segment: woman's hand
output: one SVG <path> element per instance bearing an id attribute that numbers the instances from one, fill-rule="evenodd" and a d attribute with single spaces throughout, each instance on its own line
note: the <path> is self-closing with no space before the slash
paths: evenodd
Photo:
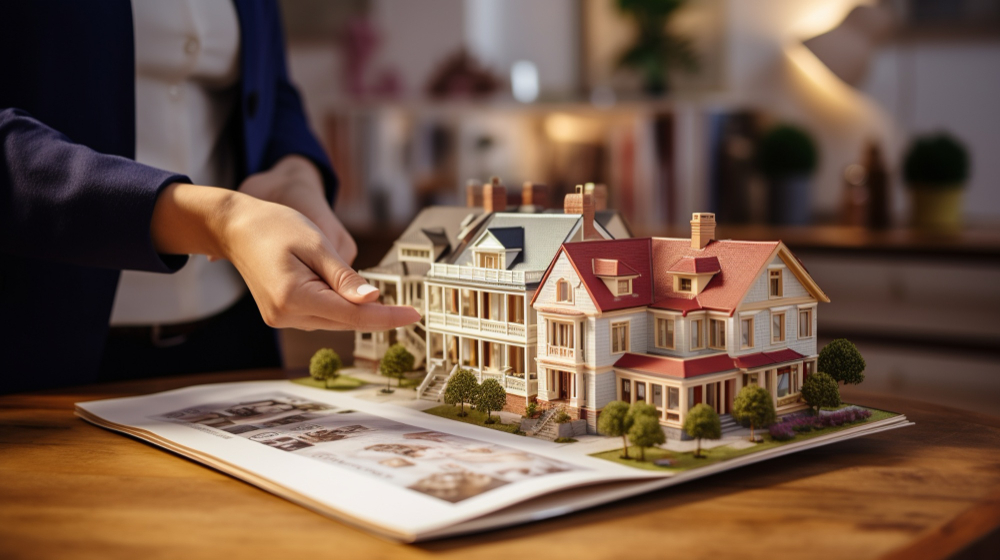
<path id="1" fill-rule="evenodd" d="M 277 328 L 374 331 L 391 329 L 418 321 L 421 317 L 414 308 L 403 306 L 386 306 L 376 303 L 378 292 L 340 258 L 331 241 L 306 217 L 291 208 L 224 189 L 174 183 L 163 190 L 154 209 L 152 231 L 155 248 L 162 253 L 180 254 L 197 253 L 230 260 L 240 272 L 250 289 L 267 324 Z"/>
<path id="2" fill-rule="evenodd" d="M 348 265 L 352 264 L 357 254 L 357 247 L 353 239 L 331 209 L 325 197 L 321 175 L 314 165 L 307 159 L 301 156 L 291 155 L 280 159 L 271 169 L 251 175 L 244 180 L 237 190 L 263 200 L 285 205 L 300 212 L 313 222 L 332 244 L 337 253 Z"/>

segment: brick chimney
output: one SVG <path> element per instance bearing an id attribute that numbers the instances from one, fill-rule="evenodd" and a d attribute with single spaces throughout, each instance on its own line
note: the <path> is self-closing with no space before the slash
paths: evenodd
<path id="1" fill-rule="evenodd" d="M 484 184 L 482 194 L 482 201 L 484 213 L 501 212 L 506 211 L 507 203 L 506 189 L 500 182 L 499 178 L 495 176 L 491 178 L 491 182 Z"/>
<path id="2" fill-rule="evenodd" d="M 469 179 L 466 184 L 466 204 L 468 208 L 481 207 L 482 205 L 482 187 L 478 181 L 474 179 Z"/>
<path id="3" fill-rule="evenodd" d="M 595 211 L 599 211 L 606 210 L 608 206 L 608 189 L 606 185 L 602 184 L 587 183 L 585 187 L 585 192 L 592 194 L 593 198 Z"/>
<path id="4" fill-rule="evenodd" d="M 702 249 L 715 239 L 716 228 L 715 213 L 693 213 L 691 223 L 691 247 L 694 249 Z"/>
<path id="5" fill-rule="evenodd" d="M 522 187 L 522 200 L 521 204 L 526 206 L 531 205 L 547 209 L 550 205 L 548 186 L 541 184 L 536 184 L 526 180 Z"/>
<path id="6" fill-rule="evenodd" d="M 567 194 L 564 200 L 564 214 L 581 214 L 583 222 L 582 226 L 583 236 L 583 240 L 589 240 L 602 239 L 595 228 L 594 221 L 594 210 L 593 195 L 584 191 L 583 185 L 577 185 L 575 193 Z"/>

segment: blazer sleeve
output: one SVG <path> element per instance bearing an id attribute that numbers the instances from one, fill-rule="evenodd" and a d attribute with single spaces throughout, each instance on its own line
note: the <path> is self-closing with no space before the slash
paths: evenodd
<path id="1" fill-rule="evenodd" d="M 270 136 L 265 149 L 263 160 L 266 168 L 270 168 L 282 158 L 288 155 L 300 155 L 311 160 L 322 175 L 327 202 L 333 207 L 339 184 L 339 180 L 324 150 L 309 127 L 299 93 L 288 77 L 285 50 L 285 40 L 281 25 L 281 20 L 275 3 L 267 2 L 267 10 L 272 12 L 266 19 L 272 27 L 271 32 L 267 34 L 272 40 L 269 53 L 277 70 L 275 89 L 275 112 Z"/>
<path id="2" fill-rule="evenodd" d="M 153 209 L 161 189 L 174 182 L 191 182 L 187 177 L 143 165 L 126 158 L 103 154 L 76 143 L 18 109 L 0 109 L 0 253 L 86 266 L 172 273 L 186 262 L 187 256 L 161 255 L 154 250 L 150 228 Z"/>

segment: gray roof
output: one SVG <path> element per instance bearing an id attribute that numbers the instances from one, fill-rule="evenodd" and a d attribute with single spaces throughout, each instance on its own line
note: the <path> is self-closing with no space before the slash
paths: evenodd
<path id="1" fill-rule="evenodd" d="M 524 249 L 520 252 L 519 259 L 507 270 L 524 271 L 541 271 L 546 270 L 563 242 L 567 241 L 570 234 L 582 217 L 577 214 L 539 214 L 497 213 L 492 215 L 486 220 L 483 229 L 488 231 L 503 228 L 523 228 Z M 449 260 L 452 264 L 469 265 L 473 263 L 472 247 L 487 231 L 483 231 L 454 258 Z"/>
<path id="2" fill-rule="evenodd" d="M 506 249 L 524 249 L 524 227 L 490 227 L 486 230 Z"/>
<path id="3" fill-rule="evenodd" d="M 471 220 L 470 224 L 475 225 L 477 221 L 481 221 L 482 209 L 452 206 L 431 206 L 421 210 L 398 239 L 396 243 L 425 246 L 433 251 L 436 257 L 447 256 L 460 245 L 459 234 L 463 231 L 462 223 L 471 214 L 475 215 L 475 219 Z M 381 260 L 377 268 L 382 268 L 398 261 L 398 253 L 396 245 Z"/>

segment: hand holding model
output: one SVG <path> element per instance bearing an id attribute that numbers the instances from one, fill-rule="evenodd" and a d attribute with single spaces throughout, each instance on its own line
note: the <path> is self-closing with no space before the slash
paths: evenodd
<path id="1" fill-rule="evenodd" d="M 326 231 L 296 209 L 247 194 L 218 188 L 176 183 L 164 188 L 155 205 L 151 227 L 153 242 L 157 251 L 170 254 L 198 253 L 231 261 L 244 278 L 267 324 L 277 328 L 344 330 L 385 330 L 419 321 L 418 311 L 408 307 L 376 304 L 377 291 L 353 270 L 338 253 L 338 247 L 353 248 L 353 242 L 331 212 L 325 221 Z M 269 191 L 277 199 L 309 198 L 308 191 L 293 187 Z M 272 177 L 259 177 L 250 185 L 263 196 Z M 262 175 L 302 172 L 279 165 Z M 329 238 L 330 233 L 337 237 L 339 245 Z"/>

